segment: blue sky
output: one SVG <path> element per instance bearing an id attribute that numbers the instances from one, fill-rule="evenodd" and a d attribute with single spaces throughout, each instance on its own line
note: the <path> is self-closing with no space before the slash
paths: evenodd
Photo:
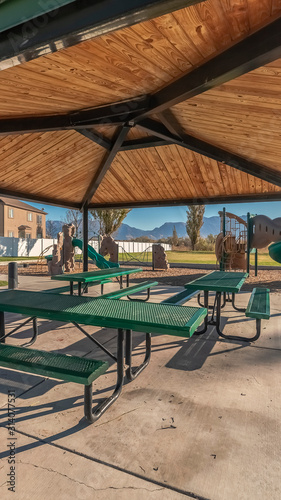
<path id="1" fill-rule="evenodd" d="M 137 228 L 150 230 L 160 226 L 166 222 L 186 222 L 186 206 L 180 206 L 178 207 L 148 208 L 134 209 L 129 213 L 124 222 L 129 225 Z M 205 216 L 210 217 L 218 215 L 218 211 L 225 207 L 227 211 L 231 212 L 239 216 L 244 215 L 248 212 L 255 214 L 261 214 L 266 215 L 271 218 L 281 217 L 281 201 L 279 202 L 269 202 L 249 203 L 217 205 L 206 205 L 205 210 Z M 28 203 L 40 209 L 44 208 L 44 209 L 48 214 L 46 219 L 57 220 L 63 220 L 67 209 L 42 204 L 32 203 Z"/>

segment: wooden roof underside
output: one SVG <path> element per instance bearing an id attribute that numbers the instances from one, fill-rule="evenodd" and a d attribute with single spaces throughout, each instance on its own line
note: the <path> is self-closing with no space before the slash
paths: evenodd
<path id="1" fill-rule="evenodd" d="M 281 2 L 277 0 L 209 0 L 176 11 L 98 36 L 12 67 L 2 57 L 0 77 L 0 195 L 81 208 L 86 204 L 92 207 L 144 206 L 165 204 L 214 203 L 232 201 L 281 199 Z"/>

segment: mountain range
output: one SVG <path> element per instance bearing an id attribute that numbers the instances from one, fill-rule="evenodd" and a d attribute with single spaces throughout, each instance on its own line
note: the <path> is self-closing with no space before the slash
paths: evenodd
<path id="1" fill-rule="evenodd" d="M 126 240 L 131 240 L 141 236 L 145 236 L 157 240 L 163 238 L 167 238 L 172 236 L 174 227 L 175 227 L 179 238 L 183 237 L 187 237 L 186 228 L 186 224 L 183 222 L 167 222 L 162 225 L 151 230 L 145 230 L 133 227 L 127 224 L 123 223 L 117 231 L 113 235 L 114 239 L 123 241 Z M 210 234 L 217 235 L 220 231 L 220 216 L 214 216 L 212 217 L 204 217 L 202 227 L 200 233 L 202 237 L 206 237 Z M 52 237 L 55 238 L 62 228 L 64 222 L 56 220 L 47 221 Z M 93 221 L 89 221 L 89 236 L 97 232 L 98 226 L 97 222 Z"/>

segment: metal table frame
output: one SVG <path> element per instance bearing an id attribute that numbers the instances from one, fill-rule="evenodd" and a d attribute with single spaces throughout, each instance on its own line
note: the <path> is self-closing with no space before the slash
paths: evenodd
<path id="1" fill-rule="evenodd" d="M 232 306 L 236 311 L 245 312 L 247 308 L 238 308 L 235 304 L 235 297 L 241 288 L 248 275 L 247 273 L 239 273 L 237 279 L 240 279 L 239 283 L 235 286 L 225 286 L 221 285 L 221 289 L 219 290 L 219 285 L 214 283 L 215 284 L 204 285 L 203 279 L 211 275 L 215 276 L 214 273 L 222 273 L 220 270 L 212 272 L 185 285 L 186 288 L 197 290 L 203 289 L 204 297 L 203 305 L 200 300 L 200 292 L 198 295 L 198 303 L 201 307 L 205 307 L 208 311 L 212 309 L 211 318 L 208 313 L 204 320 L 204 325 L 203 329 L 195 331 L 193 335 L 201 335 L 207 332 L 208 326 L 215 326 L 218 335 L 223 338 L 229 340 L 234 340 L 252 342 L 259 338 L 261 329 L 261 320 L 257 319 L 257 325 L 256 334 L 251 337 L 246 337 L 231 335 L 227 335 L 222 332 L 220 327 L 221 321 L 221 311 L 225 306 L 227 302 L 231 302 Z M 215 292 L 215 297 L 214 302 L 211 306 L 209 303 L 209 292 Z M 234 275 L 238 275 L 237 273 L 224 272 L 226 276 L 230 274 Z M 231 298 L 228 296 L 231 292 Z M 223 296 L 223 302 L 222 299 L 222 294 Z M 244 276 L 240 275 L 244 274 Z"/>

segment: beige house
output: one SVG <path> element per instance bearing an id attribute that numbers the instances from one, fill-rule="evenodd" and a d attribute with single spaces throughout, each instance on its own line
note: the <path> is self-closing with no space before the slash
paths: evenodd
<path id="1" fill-rule="evenodd" d="M 46 212 L 20 201 L 11 198 L 1 197 L 0 200 L 0 236 L 22 238 L 32 238 L 34 239 L 46 237 Z"/>

